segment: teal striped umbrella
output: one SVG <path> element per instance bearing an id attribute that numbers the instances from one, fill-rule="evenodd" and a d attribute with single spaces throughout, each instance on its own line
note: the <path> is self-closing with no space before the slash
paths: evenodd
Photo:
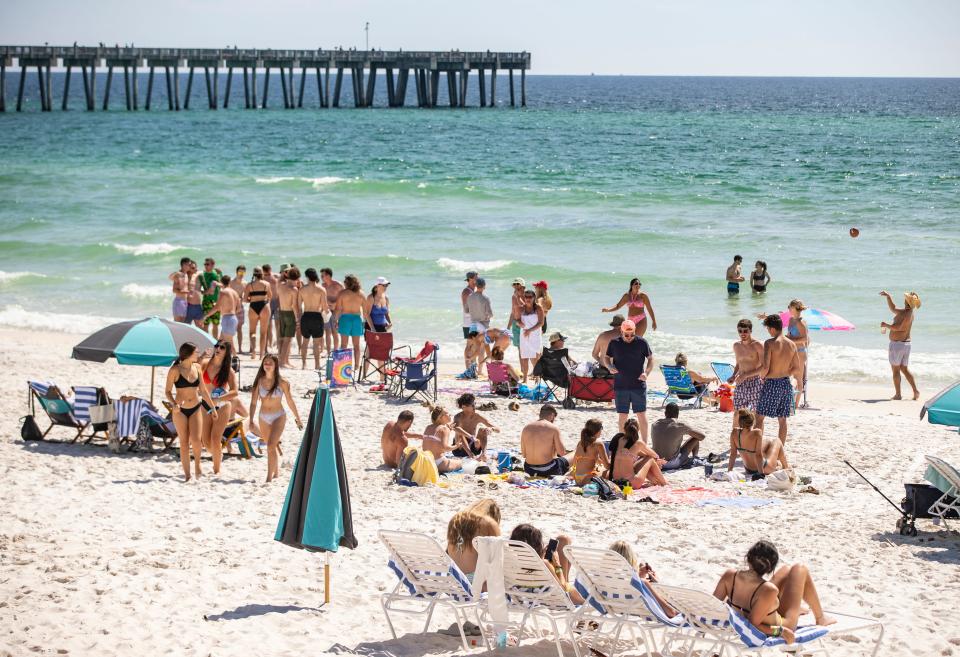
<path id="1" fill-rule="evenodd" d="M 194 343 L 202 350 L 215 344 L 213 337 L 192 325 L 171 321 L 154 316 L 146 319 L 125 321 L 110 325 L 92 334 L 74 347 L 72 354 L 73 359 L 102 362 L 114 357 L 120 364 L 152 367 L 150 401 L 152 402 L 156 367 L 170 366 L 178 356 L 179 348 L 185 343 Z"/>
<path id="2" fill-rule="evenodd" d="M 929 423 L 960 427 L 960 381 L 955 381 L 925 403 L 921 411 L 921 419 L 926 415 Z"/>

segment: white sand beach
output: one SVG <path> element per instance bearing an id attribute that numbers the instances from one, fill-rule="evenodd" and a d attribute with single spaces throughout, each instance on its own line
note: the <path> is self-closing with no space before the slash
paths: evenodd
<path id="1" fill-rule="evenodd" d="M 960 535 L 921 519 L 917 538 L 901 537 L 894 528 L 899 514 L 840 460 L 846 457 L 897 503 L 904 496 L 903 482 L 921 482 L 928 453 L 960 466 L 960 436 L 953 430 L 919 420 L 919 402 L 891 402 L 888 388 L 811 383 L 811 408 L 792 418 L 787 450 L 800 475 L 811 477 L 820 494 L 776 493 L 758 485 L 706 482 L 701 468 L 667 476 L 675 486 L 702 486 L 776 502 L 753 510 L 669 503 L 606 502 L 555 491 L 478 485 L 479 477 L 452 476 L 447 487 L 406 488 L 391 484 L 392 473 L 380 467 L 380 428 L 405 407 L 416 413 L 415 432 L 428 424 L 428 410 L 414 403 L 401 407 L 361 388 L 336 392 L 333 403 L 348 466 L 358 549 L 333 556 L 332 603 L 323 607 L 322 556 L 291 549 L 272 540 L 300 436 L 292 421 L 286 426 L 281 480 L 264 486 L 265 459 L 226 458 L 221 475 L 183 484 L 177 452 L 113 455 L 103 446 L 52 442 L 69 436 L 65 429 L 53 429 L 50 442 L 21 442 L 18 419 L 26 413 L 26 379 L 52 380 L 63 386 L 101 384 L 112 394 L 147 395 L 149 369 L 70 360 L 75 335 L 1 329 L 0 469 L 5 499 L 0 526 L 0 655 L 317 655 L 331 652 L 404 656 L 460 654 L 459 639 L 435 633 L 420 635 L 415 621 L 401 622 L 402 636 L 393 640 L 380 610 L 379 595 L 396 584 L 376 535 L 380 528 L 420 530 L 444 541 L 448 517 L 477 498 L 490 495 L 502 507 L 504 533 L 520 522 L 533 522 L 549 536 L 563 531 L 585 546 L 605 547 L 618 538 L 632 542 L 664 582 L 711 591 L 723 570 L 738 565 L 752 542 L 766 537 L 779 547 L 783 561 L 808 563 L 826 607 L 878 619 L 887 627 L 880 656 L 960 655 L 960 629 L 950 620 L 960 596 Z M 537 405 L 522 401 L 519 412 L 509 411 L 503 398 L 490 397 L 499 408 L 483 413 L 502 429 L 492 444 L 517 448 L 521 426 L 535 417 Z M 726 450 L 731 416 L 707 409 L 684 412 L 682 418 L 708 433 L 702 453 Z M 612 406 L 591 406 L 560 412 L 558 422 L 571 448 L 586 418 L 601 418 L 608 438 L 617 426 Z M 304 418 L 311 402 L 302 395 L 316 383 L 313 372 L 288 372 Z M 441 379 L 441 403 L 452 410 L 457 389 L 485 390 L 485 383 L 458 383 L 448 374 Z M 511 651 L 523 655 L 555 655 L 552 643 L 543 642 Z M 858 654 L 852 638 L 832 642 L 836 655 Z M 249 385 L 256 370 L 244 358 L 240 383 Z M 432 628 L 448 627 L 452 619 L 441 614 Z M 924 399 L 936 392 L 919 381 Z"/>

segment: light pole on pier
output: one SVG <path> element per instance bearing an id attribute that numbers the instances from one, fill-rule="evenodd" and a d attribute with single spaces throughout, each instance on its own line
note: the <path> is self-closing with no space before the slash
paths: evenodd
<path id="1" fill-rule="evenodd" d="M 365 22 L 365 32 L 366 50 L 369 51 L 369 22 Z"/>

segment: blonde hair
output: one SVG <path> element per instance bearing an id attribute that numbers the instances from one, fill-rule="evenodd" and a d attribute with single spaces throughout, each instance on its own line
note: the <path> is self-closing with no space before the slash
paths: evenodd
<path id="1" fill-rule="evenodd" d="M 739 409 L 737 412 L 737 421 L 739 427 L 746 428 L 752 428 L 755 422 L 755 415 L 748 409 Z"/>
<path id="2" fill-rule="evenodd" d="M 490 498 L 484 498 L 468 506 L 465 511 L 489 518 L 499 525 L 501 521 L 501 510 L 495 501 Z"/>
<path id="3" fill-rule="evenodd" d="M 446 411 L 443 406 L 434 406 L 431 412 L 431 422 L 435 424 L 438 420 Z"/>
<path id="4" fill-rule="evenodd" d="M 639 559 L 631 546 L 627 542 L 620 540 L 610 545 L 608 549 L 621 555 L 635 571 L 639 566 Z"/>
<path id="5" fill-rule="evenodd" d="M 453 547 L 458 553 L 468 549 L 473 549 L 472 542 L 476 536 L 500 536 L 499 525 L 490 518 L 470 511 L 462 511 L 456 513 L 449 521 L 447 529 L 447 538 L 448 546 Z"/>

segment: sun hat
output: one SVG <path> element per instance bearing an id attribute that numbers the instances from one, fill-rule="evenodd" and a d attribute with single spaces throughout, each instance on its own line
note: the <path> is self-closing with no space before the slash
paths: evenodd
<path id="1" fill-rule="evenodd" d="M 628 330 L 636 330 L 636 326 L 633 320 L 626 319 L 620 324 L 620 328 L 621 332 Z"/>
<path id="2" fill-rule="evenodd" d="M 913 309 L 919 309 L 921 306 L 921 300 L 918 294 L 914 291 L 904 292 L 905 303 Z"/>
<path id="3" fill-rule="evenodd" d="M 533 284 L 534 289 L 535 288 L 539 288 L 548 289 L 548 285 L 546 281 L 542 280 Z"/>
<path id="4" fill-rule="evenodd" d="M 376 279 L 376 285 L 389 285 L 390 281 L 385 277 L 381 276 Z"/>
<path id="5" fill-rule="evenodd" d="M 474 271 L 468 271 L 465 276 L 465 281 L 469 281 L 470 279 L 475 278 L 478 276 L 478 272 Z"/>
<path id="6" fill-rule="evenodd" d="M 625 321 L 625 317 L 620 314 L 616 314 L 612 319 L 609 325 L 615 328 L 620 327 L 623 322 Z"/>
<path id="7" fill-rule="evenodd" d="M 513 285 L 518 285 L 518 284 L 524 287 L 526 286 L 526 283 L 524 279 L 520 277 L 518 277 L 513 280 Z"/>
<path id="8" fill-rule="evenodd" d="M 550 334 L 548 338 L 548 342 L 551 343 L 558 341 L 564 341 L 568 339 L 559 332 L 555 332 Z"/>

